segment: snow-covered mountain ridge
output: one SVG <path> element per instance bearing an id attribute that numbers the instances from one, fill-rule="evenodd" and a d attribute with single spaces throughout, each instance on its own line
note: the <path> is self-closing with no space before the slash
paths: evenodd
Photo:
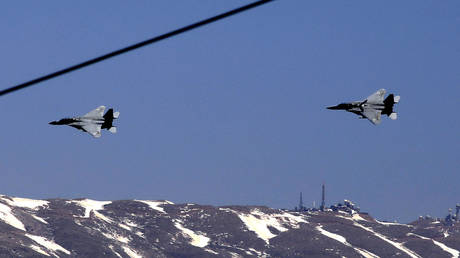
<path id="1" fill-rule="evenodd" d="M 448 227 L 433 219 L 421 219 L 409 224 L 379 222 L 367 214 L 338 212 L 294 212 L 258 206 L 233 206 L 219 207 L 190 204 L 175 204 L 165 201 L 126 200 L 118 201 L 98 201 L 86 199 L 67 200 L 62 199 L 36 200 L 0 195 L 0 257 L 394 257 L 460 257 L 460 222 Z"/>

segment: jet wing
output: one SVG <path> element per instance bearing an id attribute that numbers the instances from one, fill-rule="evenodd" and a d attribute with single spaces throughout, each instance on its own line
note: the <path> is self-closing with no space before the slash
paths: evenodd
<path id="1" fill-rule="evenodd" d="M 366 100 L 367 103 L 383 103 L 384 99 L 384 94 L 385 96 L 386 91 L 385 89 L 381 89 L 379 90 L 373 94 L 369 96 Z"/>
<path id="2" fill-rule="evenodd" d="M 376 110 L 371 108 L 365 108 L 362 113 L 362 115 L 370 121 L 375 125 L 376 125 L 380 124 L 381 120 L 381 112 L 380 110 Z"/>
<path id="3" fill-rule="evenodd" d="M 83 118 L 103 118 L 103 115 L 105 110 L 105 106 L 99 106 L 99 107 L 91 111 L 83 116 Z"/>
<path id="4" fill-rule="evenodd" d="M 83 126 L 82 124 L 81 129 L 87 132 L 93 136 L 97 138 L 99 138 L 101 135 L 101 125 L 97 124 L 89 123 L 84 125 Z"/>

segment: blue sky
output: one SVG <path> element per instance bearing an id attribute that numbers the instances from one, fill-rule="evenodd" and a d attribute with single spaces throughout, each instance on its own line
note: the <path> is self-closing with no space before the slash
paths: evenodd
<path id="1" fill-rule="evenodd" d="M 1 97 L 0 110 L 3 120 L 0 155 L 1 194 L 33 198 L 148 199 L 165 199 L 178 203 L 264 205 L 276 208 L 292 208 L 297 205 L 299 192 L 303 192 L 305 203 L 319 202 L 322 182 L 326 183 L 327 205 L 349 198 L 378 219 L 409 222 L 421 215 L 444 216 L 460 199 L 459 119 L 458 110 L 460 95 L 460 1 L 403 1 L 395 2 L 355 1 L 280 1 L 256 9 L 23 90 Z M 35 2 L 3 2 L 0 9 L 0 30 L 3 34 L 0 46 L 0 86 L 5 88 L 211 16 L 249 2 L 216 0 L 159 1 L 123 1 Z M 381 88 L 401 96 L 398 121 L 385 119 L 377 127 L 349 113 L 324 109 L 340 102 L 362 99 Z M 47 122 L 68 116 L 81 115 L 100 105 L 112 107 L 121 112 L 116 136 L 105 131 L 99 140 L 72 128 L 50 126 Z"/>

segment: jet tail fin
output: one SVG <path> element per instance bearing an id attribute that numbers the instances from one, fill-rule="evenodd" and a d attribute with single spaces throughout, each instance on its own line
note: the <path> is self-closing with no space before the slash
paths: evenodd
<path id="1" fill-rule="evenodd" d="M 384 102 L 385 106 L 391 106 L 395 103 L 394 99 L 394 95 L 393 94 L 389 94 L 385 99 L 383 102 Z"/>
<path id="2" fill-rule="evenodd" d="M 119 117 L 120 113 L 121 112 L 116 111 L 118 112 L 114 112 L 112 108 L 108 110 L 104 116 L 105 119 L 117 119 Z"/>
<path id="3" fill-rule="evenodd" d="M 121 112 L 114 112 L 112 108 L 110 109 L 109 109 L 103 117 L 104 118 L 104 122 L 102 126 L 102 129 L 107 129 L 113 133 L 116 133 L 116 128 L 112 126 L 113 120 L 118 118 L 120 113 Z"/>
<path id="4" fill-rule="evenodd" d="M 111 107 L 105 114 L 103 117 L 105 118 L 103 119 L 112 119 L 113 117 L 113 110 Z"/>
<path id="5" fill-rule="evenodd" d="M 385 97 L 384 104 L 387 106 L 392 106 L 394 104 L 398 103 L 400 101 L 400 97 L 399 95 L 395 96 L 393 94 L 389 94 L 387 97 L 386 99 Z"/>
<path id="6" fill-rule="evenodd" d="M 384 109 L 382 112 L 382 114 L 388 115 L 391 119 L 395 120 L 397 117 L 397 115 L 394 111 L 393 113 L 393 108 L 394 104 L 398 103 L 400 99 L 400 96 L 394 96 L 393 94 L 389 94 L 386 99 L 382 102 L 384 102 Z"/>

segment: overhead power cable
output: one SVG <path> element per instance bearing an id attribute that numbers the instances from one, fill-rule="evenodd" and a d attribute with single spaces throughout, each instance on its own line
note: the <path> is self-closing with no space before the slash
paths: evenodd
<path id="1" fill-rule="evenodd" d="M 154 43 L 180 34 L 197 28 L 217 21 L 231 16 L 265 4 L 276 0 L 261 0 L 232 10 L 207 19 L 195 23 L 155 37 L 129 46 L 109 53 L 83 62 L 58 71 L 46 75 L 11 87 L 0 91 L 0 96 L 19 90 L 32 86 L 39 83 L 88 66 L 119 55 L 142 47 Z"/>

